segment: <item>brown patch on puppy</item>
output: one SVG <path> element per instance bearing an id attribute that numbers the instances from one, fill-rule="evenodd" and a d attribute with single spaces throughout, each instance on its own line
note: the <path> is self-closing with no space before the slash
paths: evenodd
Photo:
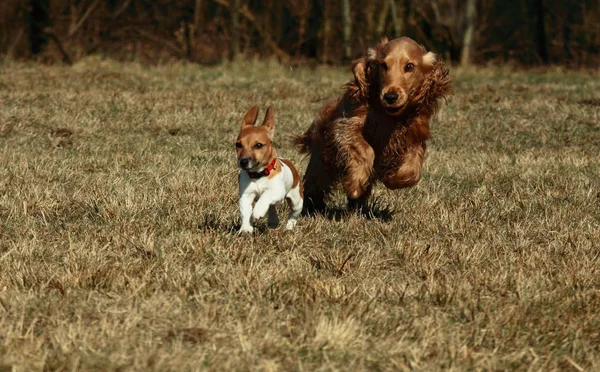
<path id="1" fill-rule="evenodd" d="M 293 181 L 292 188 L 295 188 L 300 182 L 300 178 L 299 174 L 297 170 L 291 162 L 290 160 L 286 159 L 279 159 L 280 161 L 284 163 L 289 167 L 292 172 L 293 176 Z M 300 195 L 303 196 L 303 186 L 304 185 L 300 184 Z"/>

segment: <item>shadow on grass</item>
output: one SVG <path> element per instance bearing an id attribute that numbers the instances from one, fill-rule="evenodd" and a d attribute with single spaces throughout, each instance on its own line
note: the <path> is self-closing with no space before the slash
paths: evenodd
<path id="1" fill-rule="evenodd" d="M 577 101 L 578 104 L 583 105 L 596 107 L 600 107 L 600 99 L 595 99 L 591 98 L 593 99 L 584 99 Z"/>
<path id="2" fill-rule="evenodd" d="M 303 217 L 313 217 L 320 215 L 332 221 L 340 221 L 348 218 L 353 215 L 357 215 L 367 220 L 378 220 L 384 222 L 390 222 L 393 218 L 395 211 L 388 206 L 384 206 L 379 199 L 375 199 L 370 203 L 368 213 L 362 213 L 350 210 L 346 207 L 328 207 L 325 211 L 308 214 L 303 212 Z M 241 223 L 221 218 L 211 213 L 203 215 L 201 222 L 196 227 L 203 232 L 218 232 L 230 234 L 237 234 Z M 265 223 L 259 222 L 254 225 L 255 233 L 262 234 L 270 230 L 276 229 L 278 227 L 270 227 Z"/>
<path id="3" fill-rule="evenodd" d="M 197 228 L 203 232 L 219 232 L 228 234 L 237 235 L 237 234 L 242 224 L 228 220 L 221 219 L 214 215 L 209 213 L 203 216 L 202 221 L 198 223 Z M 278 227 L 269 227 L 266 222 L 259 221 L 259 222 L 254 224 L 254 234 L 261 234 Z"/>
<path id="4" fill-rule="evenodd" d="M 197 224 L 198 229 L 204 232 L 214 232 L 235 233 L 240 229 L 240 225 L 229 220 L 226 220 L 209 213 L 203 216 L 201 222 Z"/>
<path id="5" fill-rule="evenodd" d="M 340 221 L 353 215 L 357 215 L 366 219 L 367 220 L 379 220 L 385 222 L 390 222 L 393 218 L 395 211 L 388 206 L 384 206 L 379 199 L 375 199 L 370 203 L 368 212 L 366 213 L 350 210 L 347 206 L 341 207 L 337 206 L 333 207 L 328 207 L 323 211 L 319 211 L 311 213 L 309 212 L 303 211 L 303 217 L 314 217 L 318 215 L 324 216 L 326 218 L 333 221 Z"/>

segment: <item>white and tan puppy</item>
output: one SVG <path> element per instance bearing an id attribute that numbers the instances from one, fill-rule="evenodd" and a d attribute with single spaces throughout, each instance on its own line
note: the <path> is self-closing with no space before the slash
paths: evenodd
<path id="1" fill-rule="evenodd" d="M 303 196 L 302 185 L 297 171 L 289 160 L 278 158 L 272 141 L 274 133 L 274 112 L 272 107 L 268 108 L 262 125 L 257 127 L 254 126 L 258 116 L 258 108 L 254 105 L 246 114 L 236 142 L 237 163 L 241 171 L 239 177 L 239 204 L 241 220 L 240 232 L 253 233 L 252 219 L 261 219 L 268 211 L 268 222 L 271 227 L 277 226 L 279 222 L 275 204 L 281 204 L 286 198 L 291 209 L 286 226 L 288 230 L 293 229 L 302 210 L 303 202 Z"/>

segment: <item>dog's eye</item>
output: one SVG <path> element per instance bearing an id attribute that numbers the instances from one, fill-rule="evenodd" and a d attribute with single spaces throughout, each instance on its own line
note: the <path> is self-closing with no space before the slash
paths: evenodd
<path id="1" fill-rule="evenodd" d="M 405 72 L 410 72 L 414 70 L 414 65 L 412 63 L 408 63 L 405 67 Z"/>
<path id="2" fill-rule="evenodd" d="M 238 142 L 235 144 L 236 148 L 242 148 L 242 144 L 239 142 Z"/>
<path id="3" fill-rule="evenodd" d="M 263 145 L 262 143 L 258 143 L 254 145 L 254 148 L 256 149 L 260 149 L 264 146 Z"/>
<path id="4" fill-rule="evenodd" d="M 388 69 L 388 67 L 386 63 L 384 62 L 381 63 L 381 68 L 385 71 L 389 70 Z"/>

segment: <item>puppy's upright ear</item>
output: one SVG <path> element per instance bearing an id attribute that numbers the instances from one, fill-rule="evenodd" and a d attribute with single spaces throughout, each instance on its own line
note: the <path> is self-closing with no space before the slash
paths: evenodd
<path id="1" fill-rule="evenodd" d="M 275 127 L 274 114 L 274 110 L 272 106 L 269 106 L 267 109 L 264 120 L 262 126 L 266 128 L 268 132 L 269 139 L 273 139 Z"/>
<path id="2" fill-rule="evenodd" d="M 252 106 L 245 115 L 244 120 L 242 124 L 242 128 L 246 127 L 247 126 L 254 126 L 258 116 L 258 107 L 256 106 Z"/>

